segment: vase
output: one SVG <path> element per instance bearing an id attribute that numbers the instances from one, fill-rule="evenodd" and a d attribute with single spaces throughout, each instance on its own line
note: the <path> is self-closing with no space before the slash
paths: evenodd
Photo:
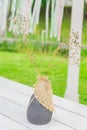
<path id="1" fill-rule="evenodd" d="M 53 104 L 52 95 L 52 91 L 50 81 L 45 77 L 40 76 L 38 79 L 37 83 L 36 83 L 34 92 L 30 99 L 29 104 L 27 110 L 27 118 L 30 123 L 38 125 L 43 125 L 49 123 L 51 121 L 54 107 Z"/>

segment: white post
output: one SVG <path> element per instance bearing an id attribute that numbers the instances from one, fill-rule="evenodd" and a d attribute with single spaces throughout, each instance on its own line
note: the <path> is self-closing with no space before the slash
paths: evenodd
<path id="1" fill-rule="evenodd" d="M 58 12 L 58 41 L 60 41 L 61 32 L 61 28 L 63 19 L 64 7 L 64 0 L 60 0 L 59 3 L 58 9 L 59 7 Z"/>
<path id="2" fill-rule="evenodd" d="M 72 64 L 72 58 L 70 56 L 73 52 L 77 53 L 75 49 L 76 49 L 76 46 L 75 45 L 73 41 L 72 42 L 72 48 L 74 49 L 69 48 L 69 59 L 68 72 L 67 87 L 65 94 L 65 98 L 71 99 L 73 101 L 79 102 L 78 90 L 79 74 L 80 57 L 80 48 L 81 47 L 77 48 L 78 50 L 77 50 L 78 52 L 78 57 L 79 61 L 77 66 L 77 64 Z M 79 37 L 78 42 L 79 45 L 81 45 L 82 29 L 83 17 L 84 1 L 85 0 L 73 0 L 72 7 L 72 13 L 71 28 L 71 34 L 73 29 L 74 32 L 78 32 Z M 75 60 L 74 58 L 73 60 Z"/>
<path id="3" fill-rule="evenodd" d="M 60 40 L 61 28 L 63 16 L 64 8 L 64 2 L 66 1 L 62 0 L 52 0 L 51 5 L 51 25 L 50 36 L 51 38 L 54 37 L 56 38 L 56 36 L 59 42 Z"/>
<path id="4" fill-rule="evenodd" d="M 46 32 L 47 30 L 46 34 L 46 38 L 48 38 L 49 25 L 49 10 L 50 4 L 50 0 L 47 0 L 46 3 Z"/>
<path id="5" fill-rule="evenodd" d="M 3 4 L 3 0 L 1 0 L 0 3 L 0 32 L 1 32 L 2 20 L 2 14 Z"/>
<path id="6" fill-rule="evenodd" d="M 2 15 L 2 24 L 0 32 L 0 35 L 3 36 L 5 35 L 7 28 L 7 18 L 9 9 L 10 1 L 11 0 L 4 0 L 3 2 L 2 13 L 3 17 Z"/>
<path id="7" fill-rule="evenodd" d="M 40 15 L 41 5 L 42 0 L 37 0 L 39 1 L 35 0 L 33 11 L 32 17 L 31 20 L 31 25 L 29 31 L 30 33 L 34 33 L 35 26 L 38 24 L 39 24 L 39 19 Z"/>
<path id="8" fill-rule="evenodd" d="M 12 29 L 12 21 L 15 16 L 16 8 L 16 4 L 17 0 L 13 0 L 11 6 L 11 14 L 12 12 L 11 16 L 11 20 L 9 28 L 9 31 L 13 30 Z"/>
<path id="9" fill-rule="evenodd" d="M 54 18 L 53 20 L 54 14 L 54 9 L 55 5 L 54 7 L 55 3 L 55 0 L 52 0 L 51 3 L 51 25 L 50 36 L 52 39 L 53 35 L 53 28 Z"/>

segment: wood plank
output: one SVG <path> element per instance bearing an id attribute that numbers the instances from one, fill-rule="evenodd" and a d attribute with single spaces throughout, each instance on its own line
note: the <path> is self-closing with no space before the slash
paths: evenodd
<path id="1" fill-rule="evenodd" d="M 15 122 L 15 120 L 18 124 L 22 124 L 21 125 L 26 127 L 27 128 L 31 129 L 32 130 L 49 130 L 47 129 L 54 130 L 59 130 L 57 129 L 62 130 L 67 130 L 65 129 L 70 130 L 75 130 L 61 123 L 57 123 L 59 122 L 57 121 L 52 120 L 49 124 L 41 126 L 35 125 L 30 124 L 27 120 L 26 112 L 26 108 L 17 104 L 13 103 L 12 102 L 7 100 L 0 97 L 0 113 L 1 113 L 8 117 Z M 0 116 L 1 118 L 1 114 Z M 0 122 L 1 124 L 1 120 Z M 4 120 L 3 121 L 4 123 Z M 15 126 L 14 127 L 15 129 Z"/>
<path id="2" fill-rule="evenodd" d="M 15 81 L 10 80 L 6 78 L 0 77 L 0 86 L 4 84 L 4 86 L 8 87 L 17 91 L 21 91 L 19 92 L 29 95 L 29 93 L 32 93 L 32 87 L 30 87 L 26 85 L 19 83 Z"/>
<path id="3" fill-rule="evenodd" d="M 55 120 L 65 125 L 74 129 L 82 130 L 82 128 L 86 129 L 87 127 L 87 118 L 82 117 L 77 115 L 73 113 L 57 107 L 55 107 L 55 111 L 53 117 L 53 121 Z M 0 112 L 5 114 L 12 118 L 14 118 L 14 116 L 19 123 L 20 121 L 18 120 L 23 119 L 24 119 L 24 120 L 20 122 L 24 123 L 25 121 L 25 117 L 24 116 L 20 118 L 21 117 L 17 117 L 20 115 L 20 116 L 24 114 L 26 112 L 26 108 L 17 104 L 10 102 L 12 103 L 8 103 L 11 101 L 4 101 L 4 98 L 2 101 L 2 105 L 1 102 L 0 100 L 1 107 L 0 105 Z M 3 104 L 4 104 L 6 105 L 3 106 Z M 8 108 L 7 110 L 5 109 Z M 9 108 L 9 112 L 8 110 Z"/>
<path id="4" fill-rule="evenodd" d="M 50 123 L 54 124 L 56 123 L 51 123 L 55 121 L 55 120 L 57 121 L 64 124 L 66 126 L 74 128 L 72 129 L 77 129 L 82 130 L 82 128 L 86 129 L 87 127 L 87 119 L 83 118 L 73 114 L 74 113 L 69 112 L 66 112 L 66 111 L 56 107 L 53 117 L 53 121 Z M 15 120 L 20 123 L 24 125 L 26 125 L 26 108 L 17 104 L 15 104 L 5 99 L 1 98 L 0 99 L 0 113 L 4 114 Z M 52 127 L 51 125 L 50 127 Z M 6 105 L 3 105 L 4 104 Z M 29 125 L 30 127 L 30 124 Z"/>
<path id="5" fill-rule="evenodd" d="M 87 118 L 81 116 L 75 113 L 73 113 L 73 111 L 66 110 L 65 108 L 62 108 L 62 106 L 57 107 L 56 105 L 54 114 L 53 119 L 63 123 L 67 125 L 71 125 L 69 126 L 72 127 L 76 129 L 78 128 L 82 130 L 82 126 L 83 128 L 87 127 L 86 122 L 87 122 Z M 14 91 L 13 93 L 13 88 L 11 91 L 8 86 L 6 89 L 6 87 L 2 87 L 4 88 L 0 91 L 0 96 L 2 92 L 2 97 L 4 94 L 4 97 L 10 99 L 8 100 L 14 101 L 15 99 L 15 103 L 19 103 L 18 102 L 20 103 L 16 105 L 22 105 L 21 108 L 24 104 L 24 107 L 28 108 L 27 107 L 27 106 L 29 98 L 28 96 L 18 92 L 19 91 Z M 67 106 L 67 109 L 68 107 L 66 103 L 65 106 Z M 24 100 L 23 101 L 23 102 L 20 101 Z M 0 88 L 2 88 L 1 86 Z M 56 99 L 57 101 L 57 98 Z M 57 102 L 58 104 L 58 101 Z"/>
<path id="6" fill-rule="evenodd" d="M 12 93 L 12 92 L 8 93 L 9 91 L 7 91 L 5 92 L 5 91 L 3 91 L 3 94 L 2 91 L 0 90 L 0 96 L 1 96 L 1 93 L 2 93 L 2 97 L 0 97 L 0 98 L 3 98 L 4 100 L 8 100 L 9 102 L 14 103 L 16 105 L 20 106 L 21 107 L 25 108 L 25 109 L 27 109 L 28 104 L 30 97 L 28 97 L 28 101 L 27 98 L 25 98 L 25 95 L 17 95 L 18 93 Z M 4 101 L 3 101 L 1 106 L 3 106 L 3 104 L 5 104 L 4 108 L 5 107 L 6 110 L 6 103 L 4 103 Z M 14 106 L 14 109 L 16 109 L 17 110 L 16 107 Z M 23 99 L 24 96 L 24 100 L 20 100 Z M 8 111 L 11 112 L 11 110 Z M 54 117 L 54 120 L 55 120 L 55 117 Z M 19 99 L 19 97 L 21 98 Z M 9 106 L 8 108 L 10 108 Z M 1 101 L 0 102 L 1 103 Z M 4 98 L 3 98 L 4 97 Z M 12 107 L 11 107 L 12 108 Z M 3 110 L 3 109 L 2 110 Z M 18 115 L 18 114 L 17 114 Z"/>
<path id="7" fill-rule="evenodd" d="M 28 104 L 29 95 L 30 96 L 31 96 L 33 92 L 33 89 L 32 88 L 22 84 L 16 82 L 2 77 L 0 77 L 0 95 L 8 98 L 9 99 L 13 100 L 13 101 L 26 106 L 26 104 Z M 59 107 L 68 111 L 70 111 L 77 114 L 82 116 L 87 117 L 87 106 L 82 105 L 71 101 L 65 99 L 57 96 L 52 97 L 54 98 L 54 102 L 55 106 Z M 22 94 L 27 95 L 23 97 Z M 14 94 L 14 90 L 16 92 Z M 15 94 L 16 93 L 16 96 L 15 98 Z M 27 103 L 26 102 L 27 100 Z"/>
<path id="8" fill-rule="evenodd" d="M 55 107 L 55 111 L 57 112 L 54 112 L 54 118 L 52 119 L 56 118 L 54 119 L 58 120 L 63 123 L 68 125 L 69 126 L 70 126 L 75 129 L 80 130 L 86 130 L 87 128 L 87 118 L 85 118 L 81 116 L 77 115 L 73 113 L 57 107 Z"/>
<path id="9" fill-rule="evenodd" d="M 12 121 L 9 117 L 3 116 L 1 113 L 0 116 L 0 130 L 32 130 L 30 129 L 29 128 L 22 125 L 13 120 Z"/>
<path id="10" fill-rule="evenodd" d="M 87 106 L 74 102 L 73 102 L 69 100 L 67 100 L 57 96 L 54 96 L 54 100 L 55 106 L 59 107 L 66 110 L 76 114 L 87 118 Z"/>
<path id="11" fill-rule="evenodd" d="M 7 98 L 7 99 L 12 101 L 17 104 L 24 106 L 28 105 L 29 100 L 30 96 L 25 95 L 16 91 L 14 91 L 7 87 L 7 88 L 3 86 L 1 87 L 0 85 L 0 96 L 4 97 L 2 98 Z"/>

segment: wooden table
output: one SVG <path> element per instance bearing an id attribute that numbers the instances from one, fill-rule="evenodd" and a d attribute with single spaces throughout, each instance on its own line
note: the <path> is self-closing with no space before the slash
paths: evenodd
<path id="1" fill-rule="evenodd" d="M 33 88 L 30 87 L 16 82 L 2 77 L 0 77 L 0 130 L 87 130 L 87 106 L 86 106 L 72 102 L 63 98 L 62 98 L 55 96 L 53 97 L 54 99 L 55 110 L 53 115 L 52 120 L 49 124 L 40 126 L 36 125 L 34 125 L 30 124 L 27 120 L 26 113 L 27 108 L 30 97 L 31 96 L 33 92 Z"/>

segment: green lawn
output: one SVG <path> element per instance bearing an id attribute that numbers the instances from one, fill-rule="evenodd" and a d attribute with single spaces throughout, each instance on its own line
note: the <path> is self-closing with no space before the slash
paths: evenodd
<path id="1" fill-rule="evenodd" d="M 21 83 L 26 84 L 30 86 L 33 86 L 36 81 L 36 78 L 37 74 L 32 64 L 28 58 L 27 59 L 26 54 L 15 53 L 7 52 L 0 51 L 0 76 L 3 76 Z M 40 54 L 36 54 L 36 65 L 39 70 L 41 74 L 44 74 L 48 76 L 51 81 L 54 94 L 58 95 L 63 97 L 64 95 L 66 84 L 67 75 L 67 71 L 68 59 L 61 56 L 55 56 L 53 59 L 52 56 L 45 54 L 44 55 Z M 87 105 L 87 71 L 87 57 L 84 56 L 81 62 L 80 77 L 79 90 L 80 98 L 80 102 Z M 51 60 L 54 65 L 55 63 L 55 66 L 52 65 L 49 69 L 48 64 Z"/>

